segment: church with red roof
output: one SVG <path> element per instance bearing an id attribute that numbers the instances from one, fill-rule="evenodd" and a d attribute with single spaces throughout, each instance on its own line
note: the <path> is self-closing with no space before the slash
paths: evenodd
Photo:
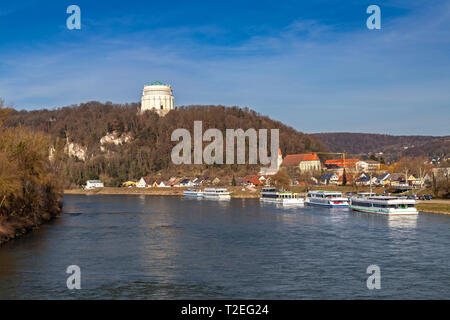
<path id="1" fill-rule="evenodd" d="M 301 172 L 306 172 L 321 171 L 321 163 L 319 158 L 316 153 L 307 153 L 303 154 L 299 154 L 287 155 L 283 160 L 281 167 L 298 167 Z"/>

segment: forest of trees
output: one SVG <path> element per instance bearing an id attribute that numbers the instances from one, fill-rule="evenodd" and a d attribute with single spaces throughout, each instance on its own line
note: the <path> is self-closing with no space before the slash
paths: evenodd
<path id="1" fill-rule="evenodd" d="M 3 109 L 3 104 L 0 99 L 0 243 L 42 223 L 59 214 L 61 207 L 61 186 L 55 170 L 48 158 L 48 151 L 51 140 L 45 134 L 21 127 L 5 127 L 4 122 L 11 110 Z"/>
<path id="2" fill-rule="evenodd" d="M 370 153 L 383 152 L 383 157 L 387 160 L 396 160 L 404 156 L 415 157 L 421 156 L 432 157 L 436 157 L 444 158 L 450 155 L 450 136 L 443 137 L 425 136 L 396 136 L 379 134 L 353 133 L 337 132 L 339 133 L 322 133 L 312 134 L 317 138 L 324 142 L 331 151 L 336 152 L 344 152 L 356 156 Z"/>
<path id="3" fill-rule="evenodd" d="M 255 173 L 259 170 L 259 165 L 183 165 L 177 166 L 171 163 L 170 156 L 172 148 L 178 143 L 170 141 L 171 133 L 178 128 L 185 128 L 192 133 L 195 119 L 203 122 L 203 132 L 209 128 L 217 128 L 225 134 L 225 129 L 251 128 L 280 129 L 280 149 L 285 154 L 327 150 L 326 146 L 317 139 L 245 108 L 217 106 L 197 106 L 179 107 L 162 117 L 153 112 L 139 113 L 139 103 L 121 105 L 96 102 L 88 102 L 76 106 L 64 107 L 56 110 L 14 111 L 9 114 L 4 125 L 15 128 L 20 127 L 47 134 L 51 137 L 55 151 L 54 165 L 60 172 L 65 187 L 73 187 L 85 184 L 86 180 L 100 178 L 109 186 L 119 186 L 122 182 L 144 176 L 160 177 L 164 179 L 171 175 L 202 176 L 240 176 Z M 74 142 L 87 149 L 85 162 L 67 155 L 64 151 L 67 142 Z M 121 145 L 107 144 L 101 149 L 100 138 L 113 131 L 118 138 L 125 134 L 131 136 L 131 141 Z"/>

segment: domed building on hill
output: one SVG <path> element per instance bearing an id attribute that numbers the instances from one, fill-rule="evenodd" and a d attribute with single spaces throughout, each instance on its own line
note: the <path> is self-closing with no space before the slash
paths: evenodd
<path id="1" fill-rule="evenodd" d="M 157 80 L 149 85 L 145 85 L 143 91 L 141 102 L 141 112 L 144 112 L 148 110 L 155 110 L 158 114 L 163 116 L 169 112 L 170 110 L 174 109 L 174 99 L 171 86 L 162 83 Z"/>

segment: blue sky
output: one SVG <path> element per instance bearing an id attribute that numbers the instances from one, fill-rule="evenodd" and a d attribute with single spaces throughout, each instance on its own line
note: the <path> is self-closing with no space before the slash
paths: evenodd
<path id="1" fill-rule="evenodd" d="M 334 1 L 328 0 L 306 1 L 131 1 L 44 1 L 23 0 L 19 2 L 2 1 L 0 5 L 0 97 L 17 108 L 27 110 L 59 107 L 94 100 L 120 103 L 140 101 L 143 85 L 157 80 L 172 84 L 176 105 L 215 104 L 246 106 L 305 132 L 332 132 L 336 131 L 399 134 L 450 135 L 450 1 L 401 0 L 379 1 Z M 367 30 L 366 25 L 366 8 L 373 3 L 381 7 L 382 30 Z M 82 30 L 66 29 L 66 7 L 75 3 L 81 8 Z"/>

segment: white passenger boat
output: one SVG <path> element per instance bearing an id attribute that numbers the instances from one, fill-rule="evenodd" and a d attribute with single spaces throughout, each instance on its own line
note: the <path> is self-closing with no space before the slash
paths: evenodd
<path id="1" fill-rule="evenodd" d="M 364 197 L 364 198 L 368 197 L 377 196 L 377 194 L 372 192 L 358 192 L 357 195 L 357 197 Z"/>
<path id="2" fill-rule="evenodd" d="M 201 190 L 191 189 L 187 189 L 183 192 L 183 196 L 188 197 L 203 197 L 203 192 Z"/>
<path id="3" fill-rule="evenodd" d="M 212 199 L 227 200 L 231 198 L 231 192 L 228 192 L 226 188 L 205 188 L 203 192 L 203 198 Z"/>
<path id="4" fill-rule="evenodd" d="M 304 204 L 304 199 L 300 197 L 299 197 L 298 193 L 295 193 L 287 191 L 279 191 L 278 192 L 276 188 L 268 187 L 262 189 L 260 195 L 261 193 L 260 201 L 265 202 L 277 203 L 284 204 Z"/>
<path id="5" fill-rule="evenodd" d="M 349 205 L 348 199 L 342 196 L 342 192 L 326 191 L 319 190 L 321 191 L 312 191 L 308 192 L 305 202 L 310 205 L 324 206 L 329 207 L 348 207 Z"/>
<path id="6" fill-rule="evenodd" d="M 353 196 L 348 198 L 349 200 L 349 207 L 351 204 L 352 199 L 356 197 L 359 198 L 365 198 L 374 196 L 378 196 L 377 195 L 376 193 L 368 192 L 359 192 L 355 195 L 357 196 L 353 195 Z"/>
<path id="7" fill-rule="evenodd" d="M 355 197 L 351 199 L 351 203 L 350 208 L 356 211 L 386 215 L 416 215 L 419 213 L 415 207 L 415 199 L 410 199 L 402 198 L 386 196 L 369 196 L 367 197 Z"/>

